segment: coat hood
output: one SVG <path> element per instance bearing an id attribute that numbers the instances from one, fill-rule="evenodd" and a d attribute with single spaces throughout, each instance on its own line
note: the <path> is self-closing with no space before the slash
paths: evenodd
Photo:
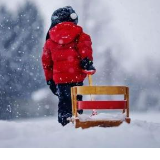
<path id="1" fill-rule="evenodd" d="M 60 23 L 58 24 L 49 31 L 50 36 L 51 40 L 52 40 L 57 43 L 60 44 L 67 44 L 73 41 L 76 37 L 82 33 L 82 28 L 71 22 L 62 22 L 64 23 Z"/>

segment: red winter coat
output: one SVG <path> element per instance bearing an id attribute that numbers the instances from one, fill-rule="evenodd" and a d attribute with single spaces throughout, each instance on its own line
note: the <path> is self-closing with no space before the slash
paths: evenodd
<path id="1" fill-rule="evenodd" d="M 58 84 L 63 83 L 82 82 L 86 76 L 86 74 L 82 72 L 82 70 L 80 66 L 80 60 L 85 58 L 87 57 L 91 60 L 93 60 L 92 55 L 92 49 L 91 45 L 92 43 L 89 35 L 85 34 L 80 26 L 78 26 L 71 22 L 64 22 L 58 24 L 49 31 L 50 39 L 47 40 L 44 46 L 43 50 L 42 59 L 43 67 L 45 74 L 46 80 L 50 80 L 53 79 L 57 85 Z"/>

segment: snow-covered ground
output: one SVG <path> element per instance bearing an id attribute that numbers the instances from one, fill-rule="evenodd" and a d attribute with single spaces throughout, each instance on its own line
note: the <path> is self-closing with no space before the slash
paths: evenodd
<path id="1" fill-rule="evenodd" d="M 97 148 L 102 147 L 106 148 L 129 147 L 150 147 L 148 148 L 156 147 L 160 148 L 160 135 L 159 137 L 160 129 L 160 118 L 159 113 L 132 113 L 131 116 L 132 121 L 129 125 L 125 123 L 118 127 L 110 128 L 103 128 L 97 127 L 83 130 L 79 128 L 80 129 L 75 129 L 71 123 L 65 127 L 61 127 L 57 122 L 56 117 L 36 119 L 25 120 L 17 121 L 9 121 L 11 122 L 4 121 L 0 121 L 0 148 L 13 147 L 19 147 L 17 148 L 25 147 L 29 148 L 31 147 L 36 148 L 40 147 L 61 148 L 65 147 L 69 148 L 86 147 L 93 148 L 91 147 Z"/>

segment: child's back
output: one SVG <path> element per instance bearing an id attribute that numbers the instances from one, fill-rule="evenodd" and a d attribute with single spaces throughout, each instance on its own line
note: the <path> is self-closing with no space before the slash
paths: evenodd
<path id="1" fill-rule="evenodd" d="M 49 80 L 53 78 L 56 84 L 69 83 L 78 82 L 82 82 L 86 76 L 86 75 L 82 70 L 80 66 L 80 61 L 85 58 L 87 57 L 91 60 L 93 59 L 92 56 L 91 40 L 89 36 L 83 32 L 81 27 L 74 24 L 75 23 L 69 22 L 63 22 L 59 24 L 58 24 L 49 31 L 50 38 L 47 41 L 44 47 L 45 55 L 44 53 L 42 59 L 44 63 L 43 64 L 44 67 L 51 67 L 52 65 L 51 58 L 54 64 L 53 71 L 48 72 L 48 68 L 46 72 L 45 70 L 46 79 Z M 51 74 L 54 73 L 53 75 Z"/>
<path id="2" fill-rule="evenodd" d="M 89 35 L 85 34 L 80 26 L 77 25 L 78 21 L 78 17 L 75 12 L 71 7 L 65 7 L 57 10 L 53 13 L 52 18 L 52 23 L 47 35 L 46 42 L 44 46 L 42 57 L 42 62 L 45 75 L 47 83 L 54 94 L 58 96 L 59 100 L 58 109 L 58 122 L 65 126 L 69 122 L 67 118 L 72 116 L 71 97 L 71 92 L 70 94 L 71 87 L 75 86 L 79 86 L 83 85 L 83 81 L 87 74 L 88 70 L 94 73 L 95 69 L 92 65 L 92 46 L 91 48 L 92 43 Z M 78 95 L 78 100 L 82 100 L 82 96 Z M 80 110 L 79 113 L 82 114 L 83 110 Z"/>

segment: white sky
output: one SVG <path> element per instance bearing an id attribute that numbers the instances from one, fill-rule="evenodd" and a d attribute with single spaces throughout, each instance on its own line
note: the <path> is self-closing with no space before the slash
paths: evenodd
<path id="1" fill-rule="evenodd" d="M 68 5 L 67 0 L 31 0 L 29 1 L 34 1 L 37 5 L 38 6 L 40 11 L 41 11 L 43 16 L 45 18 L 46 26 L 47 24 L 46 29 L 47 30 L 50 25 L 50 22 L 51 16 L 54 10 L 56 10 L 58 8 Z M 5 4 L 10 10 L 15 10 L 17 9 L 19 5 L 21 5 L 26 1 L 24 0 L 1 0 L 0 2 L 0 6 L 1 4 Z"/>
<path id="2" fill-rule="evenodd" d="M 132 64 L 132 67 L 141 65 L 142 69 L 144 67 L 141 62 L 146 62 L 147 59 L 159 62 L 160 52 L 160 44 L 159 46 L 160 38 L 160 9 L 159 11 L 160 5 L 160 1 L 158 0 L 106 0 L 106 5 L 109 5 L 111 14 L 114 19 L 112 22 L 114 27 L 116 28 L 116 32 L 121 36 L 125 43 L 124 47 L 129 48 L 129 52 L 126 56 L 130 57 L 126 63 L 126 67 Z M 64 6 L 69 5 L 67 0 L 31 0 L 35 1 L 41 11 L 46 23 L 46 32 L 50 25 L 50 18 L 54 10 L 60 7 Z M 0 0 L 0 4 L 5 3 L 9 9 L 16 9 L 20 5 L 26 1 L 23 0 Z M 104 15 L 99 15 L 102 16 Z"/>

